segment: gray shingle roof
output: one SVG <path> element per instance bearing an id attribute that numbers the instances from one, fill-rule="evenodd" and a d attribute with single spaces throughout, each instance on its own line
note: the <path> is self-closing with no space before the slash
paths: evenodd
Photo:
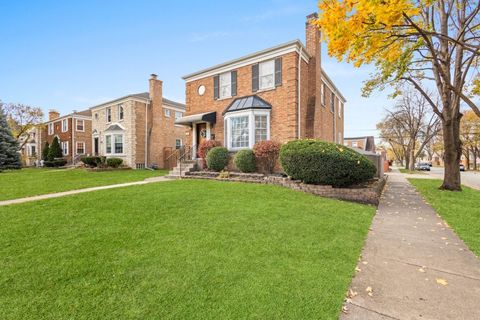
<path id="1" fill-rule="evenodd" d="M 105 131 L 105 132 L 110 131 L 124 131 L 124 129 L 118 125 L 116 124 L 109 126 Z"/>
<path id="2" fill-rule="evenodd" d="M 259 109 L 270 110 L 272 107 L 269 103 L 264 100 L 256 95 L 250 95 L 252 96 L 247 96 L 235 99 L 225 110 L 223 114 L 230 112 L 249 109 Z"/>
<path id="3" fill-rule="evenodd" d="M 130 95 L 123 96 L 119 98 L 96 105 L 90 108 L 90 109 L 94 108 L 108 104 L 114 103 L 121 100 L 129 98 L 134 98 L 143 100 L 147 100 L 151 98 L 150 97 L 149 92 L 141 92 L 143 93 L 128 94 Z M 180 103 L 169 99 L 163 98 L 162 100 L 164 104 L 169 105 L 176 108 L 185 109 L 185 104 Z"/>

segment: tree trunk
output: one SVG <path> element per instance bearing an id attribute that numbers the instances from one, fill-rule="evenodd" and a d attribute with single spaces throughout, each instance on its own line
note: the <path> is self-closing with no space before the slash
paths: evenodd
<path id="1" fill-rule="evenodd" d="M 409 165 L 408 169 L 412 171 L 415 170 L 415 151 L 413 147 L 410 151 L 410 154 L 408 155 L 409 159 Z"/>
<path id="2" fill-rule="evenodd" d="M 477 171 L 477 162 L 478 154 L 477 149 L 475 146 L 473 149 L 473 170 Z"/>
<path id="3" fill-rule="evenodd" d="M 443 121 L 444 158 L 445 172 L 443 183 L 440 188 L 441 190 L 461 191 L 461 180 L 459 164 L 461 157 L 461 142 L 459 133 L 460 123 L 460 117 L 453 118 L 455 119 Z"/>
<path id="4" fill-rule="evenodd" d="M 408 154 L 407 154 L 405 158 L 405 169 L 406 169 L 408 170 L 410 166 L 410 158 Z"/>

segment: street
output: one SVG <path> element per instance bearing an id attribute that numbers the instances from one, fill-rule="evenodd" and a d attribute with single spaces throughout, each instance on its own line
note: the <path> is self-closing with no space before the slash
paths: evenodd
<path id="1" fill-rule="evenodd" d="M 461 181 L 463 185 L 476 189 L 480 189 L 480 172 L 466 171 L 461 173 Z M 426 176 L 437 179 L 443 179 L 444 171 L 444 167 L 432 167 L 430 171 L 422 171 L 423 174 L 415 174 L 409 175 L 409 177 L 422 178 L 427 178 Z"/>

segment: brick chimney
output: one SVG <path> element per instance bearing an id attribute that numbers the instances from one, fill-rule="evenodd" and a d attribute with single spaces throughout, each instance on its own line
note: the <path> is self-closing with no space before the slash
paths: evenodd
<path id="1" fill-rule="evenodd" d="M 56 119 L 60 117 L 60 113 L 56 110 L 52 109 L 50 109 L 48 113 L 48 120 L 50 121 Z"/>
<path id="2" fill-rule="evenodd" d="M 154 164 L 160 167 L 163 167 L 163 146 L 165 146 L 166 140 L 164 124 L 163 101 L 163 82 L 157 79 L 157 75 L 152 73 L 149 82 L 149 90 L 150 102 L 148 118 L 149 118 L 148 149 L 148 165 L 152 165 Z"/>

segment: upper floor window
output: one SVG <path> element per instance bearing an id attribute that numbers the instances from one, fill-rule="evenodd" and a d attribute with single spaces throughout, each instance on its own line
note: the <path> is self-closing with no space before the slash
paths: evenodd
<path id="1" fill-rule="evenodd" d="M 171 115 L 171 110 L 170 109 L 166 109 L 165 107 L 164 112 L 165 117 L 168 117 L 168 119 Z"/>
<path id="2" fill-rule="evenodd" d="M 118 118 L 119 120 L 123 120 L 124 118 L 124 109 L 123 105 L 119 105 L 118 108 Z"/>
<path id="3" fill-rule="evenodd" d="M 231 97 L 231 74 L 232 73 L 228 72 L 220 75 L 219 79 L 220 81 L 220 99 L 227 98 Z"/>
<path id="4" fill-rule="evenodd" d="M 229 98 L 237 95 L 237 72 L 238 71 L 235 70 L 214 76 L 213 80 L 214 80 L 214 100 L 220 99 Z"/>
<path id="5" fill-rule="evenodd" d="M 176 120 L 181 118 L 183 117 L 183 113 L 178 111 L 176 111 L 175 114 L 175 118 Z"/>
<path id="6" fill-rule="evenodd" d="M 63 119 L 61 123 L 61 131 L 64 132 L 68 131 L 68 119 Z"/>
<path id="7" fill-rule="evenodd" d="M 332 91 L 331 95 L 330 108 L 333 113 L 335 110 L 335 95 Z"/>
<path id="8" fill-rule="evenodd" d="M 274 88 L 275 84 L 275 67 L 274 60 L 268 60 L 270 61 L 266 61 L 259 64 L 259 88 L 260 90 L 264 90 Z"/>
<path id="9" fill-rule="evenodd" d="M 322 82 L 321 87 L 321 103 L 324 107 L 325 106 L 326 94 L 326 90 L 325 90 L 326 88 L 325 83 Z"/>
<path id="10" fill-rule="evenodd" d="M 111 108 L 107 108 L 106 111 L 106 122 L 108 123 L 112 121 L 111 112 Z"/>
<path id="11" fill-rule="evenodd" d="M 76 121 L 76 130 L 82 132 L 84 132 L 85 128 L 84 124 L 84 120 L 78 119 Z"/>
<path id="12" fill-rule="evenodd" d="M 182 146 L 182 140 L 180 139 L 176 139 L 175 146 L 176 149 L 180 149 Z"/>
<path id="13" fill-rule="evenodd" d="M 49 123 L 48 126 L 48 135 L 53 135 L 54 133 L 54 125 L 53 123 Z"/>
<path id="14" fill-rule="evenodd" d="M 62 141 L 61 143 L 61 147 L 63 156 L 67 156 L 69 153 L 69 142 L 67 141 Z"/>

